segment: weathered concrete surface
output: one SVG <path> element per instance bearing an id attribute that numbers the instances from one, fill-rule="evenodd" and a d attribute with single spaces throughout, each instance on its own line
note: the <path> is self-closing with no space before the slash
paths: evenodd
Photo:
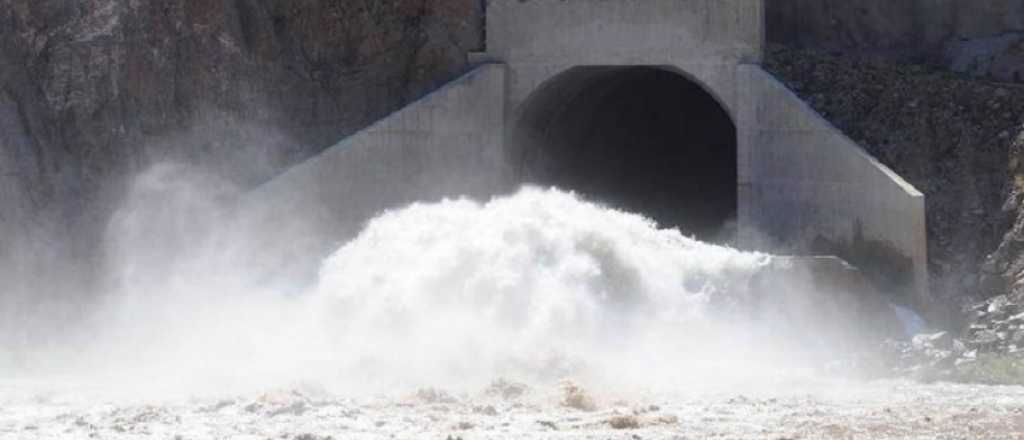
<path id="1" fill-rule="evenodd" d="M 489 57 L 509 65 L 508 108 L 516 108 L 542 83 L 571 67 L 583 65 L 653 65 L 676 66 L 712 90 L 729 108 L 734 98 L 734 67 L 740 62 L 757 62 L 764 46 L 762 0 L 632 0 L 610 1 L 574 0 L 545 0 L 517 1 L 499 0 L 490 2 L 487 13 L 487 49 Z"/>
<path id="2" fill-rule="evenodd" d="M 876 160 L 821 117 L 776 79 L 756 65 L 744 65 L 739 70 L 739 82 L 742 86 L 739 117 L 739 226 L 743 244 L 777 250 L 786 249 L 799 253 L 838 254 L 868 272 L 879 285 L 895 290 L 897 295 L 908 293 L 914 302 L 923 303 L 928 297 L 927 260 L 924 195 Z"/>
<path id="3" fill-rule="evenodd" d="M 489 4 L 487 27 L 487 47 L 489 53 L 511 62 L 544 61 L 560 57 L 569 57 L 579 61 L 588 57 L 595 63 L 623 62 L 640 63 L 649 58 L 661 56 L 700 59 L 714 58 L 753 61 L 759 59 L 763 42 L 761 0 L 635 0 L 607 1 L 581 0 L 552 0 L 508 1 L 493 1 Z"/>
<path id="4" fill-rule="evenodd" d="M 280 268 L 286 274 L 308 279 L 318 259 L 357 233 L 367 220 L 383 211 L 410 203 L 459 196 L 487 197 L 499 190 L 500 135 L 504 117 L 503 112 L 504 68 L 499 65 L 485 65 L 332 147 L 249 194 L 245 201 L 245 210 L 254 218 L 250 227 L 266 232 L 266 243 L 256 244 L 269 258 L 259 263 Z"/>

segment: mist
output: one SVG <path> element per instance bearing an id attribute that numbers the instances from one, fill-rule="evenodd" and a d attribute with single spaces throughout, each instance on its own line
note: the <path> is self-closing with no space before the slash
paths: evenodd
<path id="1" fill-rule="evenodd" d="M 50 323 L 62 336 L 46 344 L 10 347 L 6 376 L 70 382 L 112 396 L 142 400 L 255 393 L 276 388 L 311 387 L 340 395 L 399 393 L 424 387 L 476 391 L 504 377 L 544 387 L 569 379 L 612 392 L 658 389 L 750 389 L 813 376 L 848 350 L 851 328 L 837 330 L 831 314 L 818 317 L 807 307 L 820 294 L 797 273 L 785 273 L 783 282 L 760 282 L 773 266 L 774 256 L 699 242 L 641 216 L 587 201 L 568 191 L 531 187 L 485 201 L 458 198 L 394 208 L 369 221 L 358 235 L 325 256 L 308 255 L 320 268 L 317 278 L 303 283 L 282 276 L 277 261 L 286 250 L 258 248 L 287 225 L 260 226 L 247 220 L 243 189 L 210 173 L 180 164 L 162 163 L 135 177 L 104 233 L 100 282 L 79 322 L 63 326 L 59 318 Z"/>

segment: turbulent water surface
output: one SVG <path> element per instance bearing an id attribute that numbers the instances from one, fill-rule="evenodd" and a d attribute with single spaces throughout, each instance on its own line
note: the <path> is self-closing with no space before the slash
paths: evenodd
<path id="1" fill-rule="evenodd" d="M 562 387 L 537 387 L 493 386 L 470 393 L 450 394 L 430 388 L 388 398 L 343 398 L 308 390 L 272 391 L 255 395 L 132 404 L 99 399 L 84 390 L 42 391 L 37 387 L 0 385 L 0 439 L 95 438 L 268 439 L 387 438 L 426 439 L 607 438 L 635 439 L 718 438 L 732 439 L 859 438 L 942 439 L 1017 439 L 1024 435 L 1024 392 L 1020 388 L 967 386 L 940 384 L 926 385 L 894 381 L 860 382 L 828 381 L 803 381 L 768 390 L 671 392 L 649 391 L 624 397 L 598 392 L 579 398 Z"/>
<path id="2" fill-rule="evenodd" d="M 810 327 L 787 333 L 771 317 L 756 319 L 736 302 L 773 293 L 750 291 L 750 282 L 772 257 L 699 242 L 637 216 L 590 203 L 558 190 L 527 189 L 486 203 L 460 200 L 415 205 L 383 214 L 323 262 L 319 282 L 300 295 L 267 292 L 261 278 L 206 254 L 224 255 L 224 247 L 209 230 L 184 256 L 153 258 L 152 247 L 121 242 L 116 256 L 128 266 L 87 336 L 74 347 L 17 355 L 19 360 L 0 383 L 0 438 L 378 438 L 520 438 L 529 436 L 579 438 L 1017 438 L 1024 433 L 1024 389 L 854 379 L 822 367 L 849 354 Z M 150 223 L 124 212 L 119 217 L 127 226 Z"/>

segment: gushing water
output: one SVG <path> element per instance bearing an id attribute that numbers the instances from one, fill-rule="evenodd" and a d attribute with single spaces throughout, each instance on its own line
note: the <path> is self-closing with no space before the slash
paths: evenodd
<path id="1" fill-rule="evenodd" d="M 613 428 L 635 429 L 643 438 L 710 437 L 735 438 L 831 437 L 928 438 L 956 433 L 959 437 L 1014 438 L 1023 430 L 1015 418 L 1021 397 L 1020 389 L 913 384 L 901 381 L 863 382 L 809 374 L 819 362 L 844 351 L 823 330 L 837 327 L 824 310 L 845 307 L 829 292 L 800 292 L 809 285 L 763 282 L 785 259 L 701 243 L 635 215 L 591 203 L 559 190 L 530 188 L 484 203 L 467 200 L 420 203 L 381 214 L 322 262 L 319 278 L 306 288 L 263 272 L 259 235 L 275 232 L 247 230 L 223 201 L 237 195 L 235 189 L 169 166 L 143 175 L 110 225 L 108 251 L 111 282 L 88 324 L 68 327 L 69 340 L 24 351 L 0 346 L 0 438 L 172 437 L 193 438 L 442 438 L 463 432 L 475 438 L 528 438 L 557 429 L 567 436 L 618 437 Z M 790 326 L 775 325 L 808 315 L 822 315 Z"/>
<path id="2" fill-rule="evenodd" d="M 175 392 L 215 394 L 310 382 L 343 393 L 390 391 L 425 386 L 474 389 L 500 376 L 540 382 L 569 377 L 607 386 L 639 387 L 756 382 L 796 366 L 796 356 L 741 317 L 728 314 L 728 301 L 749 294 L 750 279 L 770 261 L 769 256 L 698 242 L 639 216 L 595 204 L 558 190 L 531 188 L 484 203 L 462 199 L 417 204 L 387 212 L 370 221 L 362 232 L 323 261 L 318 282 L 303 293 L 286 295 L 267 288 L 261 277 L 231 263 L 233 251 L 215 200 L 195 199 L 196 184 L 176 182 L 165 169 L 147 178 L 112 224 L 112 264 L 118 282 L 95 319 L 98 324 L 61 361 L 44 363 L 64 366 L 62 373 L 82 377 L 82 371 L 136 393 L 149 388 L 157 396 Z M 175 244 L 177 252 L 160 252 L 163 241 Z M 206 192 L 216 184 L 199 180 Z M 219 198 L 232 191 L 221 188 Z"/>
<path id="3" fill-rule="evenodd" d="M 669 229 L 660 229 L 643 217 L 592 204 L 562 191 L 527 188 L 512 196 L 482 204 L 464 199 L 417 205 L 380 215 L 357 237 L 325 261 L 313 300 L 325 328 L 337 329 L 334 339 L 346 364 L 367 366 L 368 380 L 388 380 L 472 383 L 506 375 L 555 378 L 560 375 L 594 374 L 603 379 L 637 380 L 673 370 L 675 377 L 699 364 L 718 368 L 730 361 L 726 338 L 738 336 L 740 332 L 726 332 L 708 308 L 717 297 L 745 287 L 748 280 L 767 260 L 768 256 L 702 243 Z"/>

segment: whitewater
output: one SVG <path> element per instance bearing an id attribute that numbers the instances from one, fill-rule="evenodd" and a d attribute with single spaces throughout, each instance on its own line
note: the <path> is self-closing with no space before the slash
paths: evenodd
<path id="1" fill-rule="evenodd" d="M 785 319 L 759 315 L 741 303 L 752 298 L 770 299 L 780 292 L 758 291 L 752 281 L 769 266 L 774 256 L 700 242 L 636 214 L 619 211 L 556 189 L 524 188 L 515 194 L 483 202 L 461 199 L 415 204 L 379 214 L 356 236 L 321 262 L 318 280 L 298 295 L 268 291 L 258 276 L 220 264 L 224 247 L 214 226 L 180 256 L 148 258 L 149 247 L 121 246 L 121 261 L 149 261 L 151 265 L 122 273 L 83 345 L 30 355 L 0 381 L 0 438 L 441 438 L 606 437 L 841 438 L 935 438 L 942 435 L 995 437 L 1024 430 L 1020 388 L 919 384 L 895 380 L 869 380 L 829 370 L 824 366 L 846 355 L 812 328 L 786 332 Z M 120 238 L 145 221 L 122 215 Z M 188 206 L 205 212 L 214 207 L 190 199 Z"/>

